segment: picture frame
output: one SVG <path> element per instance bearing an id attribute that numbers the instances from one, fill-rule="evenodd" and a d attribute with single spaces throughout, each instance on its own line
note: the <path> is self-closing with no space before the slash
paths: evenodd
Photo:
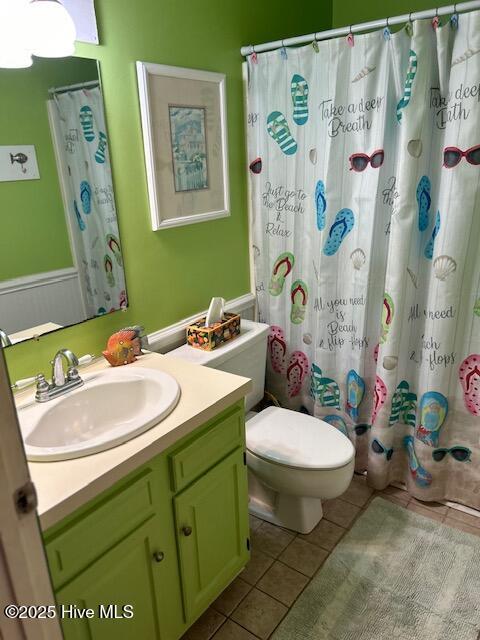
<path id="1" fill-rule="evenodd" d="M 136 65 L 151 221 L 153 231 L 230 216 L 226 109 L 226 78 L 224 74 L 200 70 L 137 61 Z"/>

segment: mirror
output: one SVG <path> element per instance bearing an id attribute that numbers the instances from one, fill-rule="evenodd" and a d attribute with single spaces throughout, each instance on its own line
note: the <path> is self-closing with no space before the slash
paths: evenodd
<path id="1" fill-rule="evenodd" d="M 109 155 L 109 150 L 98 64 L 96 60 L 73 57 L 64 59 L 36 59 L 31 68 L 18 70 L 0 69 L 0 213 L 0 340 L 6 345 L 126 307 L 127 298 Z"/>

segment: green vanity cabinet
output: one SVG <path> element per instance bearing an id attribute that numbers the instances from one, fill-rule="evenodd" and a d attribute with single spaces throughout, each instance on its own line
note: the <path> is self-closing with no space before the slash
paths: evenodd
<path id="1" fill-rule="evenodd" d="M 135 638 L 143 640 L 177 640 L 241 570 L 248 560 L 248 498 L 245 447 L 244 409 L 242 400 L 190 434 L 44 533 L 47 557 L 58 604 L 71 607 L 70 612 L 92 608 L 95 614 L 91 618 L 63 617 L 62 624 L 65 640 L 119 640 Z M 129 610 L 125 605 L 133 605 L 133 617 Z"/>
<path id="2" fill-rule="evenodd" d="M 174 499 L 183 592 L 187 619 L 192 619 L 201 614 L 237 573 L 243 568 L 249 558 L 247 487 L 243 449 L 238 449 Z"/>
<path id="3" fill-rule="evenodd" d="M 154 517 L 141 526 L 117 545 L 65 587 L 56 593 L 58 602 L 66 607 L 75 606 L 79 609 L 91 608 L 95 615 L 89 619 L 79 619 L 64 617 L 62 624 L 65 638 L 69 640 L 111 640 L 153 639 L 163 637 L 160 633 L 156 597 L 157 584 L 161 579 L 156 563 L 151 561 L 156 548 L 155 540 L 160 523 Z M 133 605 L 133 618 L 129 609 L 123 608 L 124 604 Z M 109 603 L 117 606 L 108 609 Z"/>

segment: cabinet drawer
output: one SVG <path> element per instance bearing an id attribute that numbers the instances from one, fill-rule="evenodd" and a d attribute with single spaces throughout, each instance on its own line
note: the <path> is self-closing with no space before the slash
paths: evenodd
<path id="1" fill-rule="evenodd" d="M 198 437 L 192 442 L 170 454 L 173 490 L 178 491 L 194 480 L 236 448 L 244 443 L 244 408 L 237 405 L 213 420 L 210 426 Z"/>
<path id="2" fill-rule="evenodd" d="M 102 555 L 110 548 L 125 537 L 154 513 L 153 494 L 153 475 L 150 470 L 146 470 L 138 478 L 94 507 L 91 511 L 79 515 L 78 519 L 70 523 L 53 538 L 46 543 L 46 552 L 54 588 L 59 587 Z"/>

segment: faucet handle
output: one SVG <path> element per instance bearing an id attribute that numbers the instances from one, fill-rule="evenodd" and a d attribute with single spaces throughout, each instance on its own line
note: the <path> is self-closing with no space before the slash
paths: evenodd
<path id="1" fill-rule="evenodd" d="M 48 394 L 50 387 L 43 373 L 39 373 L 35 378 L 36 384 L 36 388 L 35 399 L 40 402 L 48 400 Z"/>

